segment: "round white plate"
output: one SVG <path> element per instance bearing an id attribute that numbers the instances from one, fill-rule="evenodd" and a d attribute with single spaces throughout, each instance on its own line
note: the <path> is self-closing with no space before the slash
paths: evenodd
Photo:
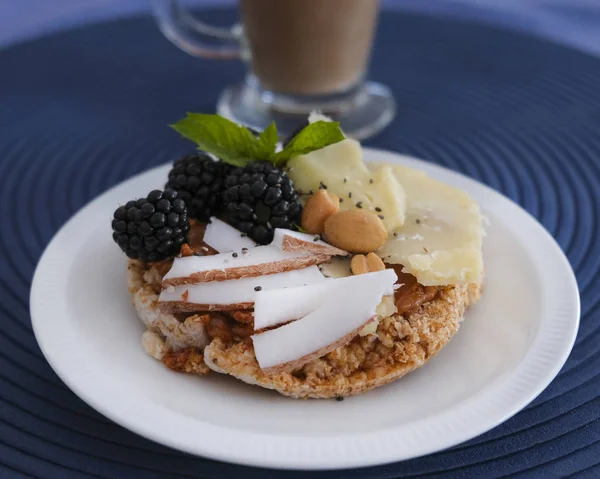
<path id="1" fill-rule="evenodd" d="M 57 234 L 45 251 L 35 274 L 31 296 L 31 314 L 35 334 L 43 353 L 57 374 L 77 395 L 108 418 L 149 439 L 189 453 L 241 464 L 279 468 L 322 469 L 368 466 L 402 460 L 438 451 L 475 437 L 506 420 L 532 401 L 558 373 L 574 344 L 579 320 L 579 297 L 575 277 L 561 249 L 539 223 L 516 204 L 482 184 L 441 167 L 385 151 L 366 149 L 367 160 L 400 162 L 469 192 L 479 203 L 490 222 L 484 244 L 487 280 L 483 300 L 469 310 L 458 334 L 434 359 L 417 371 L 389 385 L 346 400 L 296 400 L 213 373 L 205 378 L 172 372 L 144 352 L 140 340 L 144 330 L 131 305 L 125 278 L 126 260 L 111 238 L 110 220 L 115 207 L 164 184 L 169 166 L 158 167 L 124 182 L 100 196 L 75 215 Z"/>

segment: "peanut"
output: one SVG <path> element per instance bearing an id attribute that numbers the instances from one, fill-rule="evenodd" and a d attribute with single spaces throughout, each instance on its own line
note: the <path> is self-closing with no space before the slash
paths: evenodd
<path id="1" fill-rule="evenodd" d="M 359 209 L 338 212 L 332 215 L 326 220 L 324 230 L 327 241 L 333 245 L 352 253 L 369 253 L 374 251 L 380 247 L 388 239 L 388 234 L 380 218 L 375 213 L 365 210 Z"/>
<path id="2" fill-rule="evenodd" d="M 369 272 L 373 272 L 382 271 L 386 269 L 384 264 L 381 258 L 375 253 L 372 252 L 367 254 L 366 259 Z"/>
<path id="3" fill-rule="evenodd" d="M 307 233 L 314 234 L 323 234 L 325 221 L 332 215 L 339 211 L 339 197 L 322 189 L 311 196 L 304 207 L 302 214 L 301 223 L 302 227 Z"/>
<path id="4" fill-rule="evenodd" d="M 363 274 L 368 273 L 368 268 L 366 256 L 362 254 L 357 254 L 352 257 L 351 262 L 351 270 L 354 275 L 359 275 Z"/>
<path id="5" fill-rule="evenodd" d="M 366 256 L 362 254 L 354 255 L 351 261 L 351 270 L 354 275 L 358 275 L 373 272 L 381 271 L 385 269 L 385 265 L 379 256 L 372 252 Z"/>

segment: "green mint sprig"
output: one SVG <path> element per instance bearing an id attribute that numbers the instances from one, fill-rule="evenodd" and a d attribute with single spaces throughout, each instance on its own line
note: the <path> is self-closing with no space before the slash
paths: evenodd
<path id="1" fill-rule="evenodd" d="M 268 161 L 278 166 L 282 166 L 289 160 L 298 155 L 307 153 L 341 141 L 345 138 L 337 122 L 319 121 L 308 125 L 300 132 L 280 151 L 276 152 L 278 137 L 275 122 L 268 126 L 257 138 L 250 130 L 216 114 L 187 113 L 187 116 L 170 126 L 186 138 L 196 143 L 199 149 L 213 154 L 225 162 L 234 166 L 242 167 L 254 161 Z"/>

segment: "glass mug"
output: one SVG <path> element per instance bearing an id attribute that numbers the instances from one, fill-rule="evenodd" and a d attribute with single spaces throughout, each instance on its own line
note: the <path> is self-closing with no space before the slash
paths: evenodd
<path id="1" fill-rule="evenodd" d="M 379 0 L 239 0 L 242 23 L 229 29 L 213 27 L 198 21 L 175 0 L 152 0 L 154 15 L 159 27 L 165 36 L 181 49 L 194 56 L 221 59 L 241 59 L 249 63 L 249 73 L 241 84 L 228 87 L 221 94 L 217 104 L 217 113 L 260 131 L 275 120 L 280 134 L 285 136 L 297 128 L 311 111 L 319 111 L 339 122 L 347 135 L 360 139 L 371 136 L 387 125 L 394 118 L 395 106 L 392 94 L 386 86 L 365 79 L 379 8 Z"/>

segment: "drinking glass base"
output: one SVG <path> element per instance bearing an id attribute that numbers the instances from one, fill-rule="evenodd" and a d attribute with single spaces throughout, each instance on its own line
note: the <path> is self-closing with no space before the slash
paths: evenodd
<path id="1" fill-rule="evenodd" d="M 360 140 L 373 136 L 390 123 L 395 115 L 395 102 L 389 87 L 375 82 L 366 82 L 350 93 L 325 97 L 299 97 L 277 94 L 260 88 L 253 81 L 227 87 L 218 98 L 217 111 L 220 115 L 260 131 L 274 121 L 281 137 L 287 136 L 306 120 L 308 113 L 316 110 L 340 122 L 342 129 L 347 136 Z"/>

